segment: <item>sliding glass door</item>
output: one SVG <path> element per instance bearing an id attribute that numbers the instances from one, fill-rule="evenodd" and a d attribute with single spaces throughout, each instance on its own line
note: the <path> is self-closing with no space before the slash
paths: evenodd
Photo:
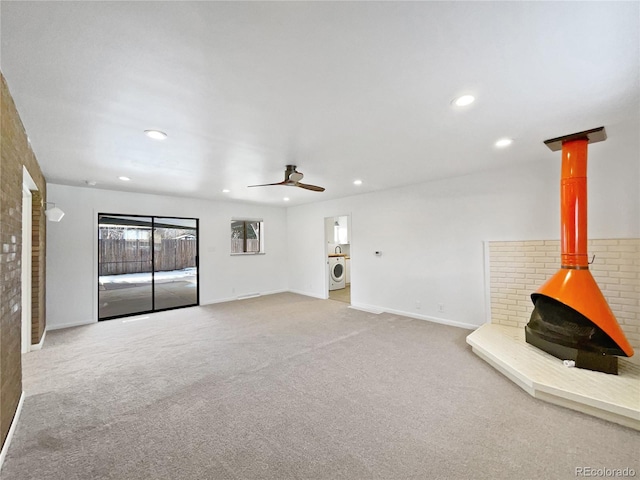
<path id="1" fill-rule="evenodd" d="M 161 218 L 154 218 L 154 226 L 154 301 L 156 310 L 194 305 L 198 304 L 197 271 L 197 220 L 193 219 Z"/>
<path id="2" fill-rule="evenodd" d="M 188 218 L 143 216 L 111 214 L 98 214 L 98 319 L 102 320 L 181 307 L 199 305 L 198 270 L 198 220 Z"/>

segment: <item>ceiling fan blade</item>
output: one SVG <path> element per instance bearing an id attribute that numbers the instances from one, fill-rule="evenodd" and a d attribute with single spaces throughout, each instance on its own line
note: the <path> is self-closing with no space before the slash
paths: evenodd
<path id="1" fill-rule="evenodd" d="M 307 184 L 305 184 L 297 182 L 296 184 L 295 182 L 295 186 L 305 189 L 313 191 L 321 192 L 325 191 L 325 188 L 319 186 Z"/>
<path id="2" fill-rule="evenodd" d="M 287 182 L 279 182 L 277 183 L 264 184 L 256 185 L 251 185 L 247 187 L 255 187 L 270 186 L 283 185 L 287 185 Z"/>

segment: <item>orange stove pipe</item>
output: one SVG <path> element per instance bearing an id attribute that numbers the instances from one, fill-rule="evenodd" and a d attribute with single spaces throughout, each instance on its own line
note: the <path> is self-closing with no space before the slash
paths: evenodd
<path id="1" fill-rule="evenodd" d="M 607 136 L 603 127 L 546 141 L 547 146 L 553 151 L 562 150 L 561 201 L 561 269 L 536 291 L 531 296 L 534 304 L 540 295 L 552 298 L 580 313 L 604 331 L 620 348 L 626 356 L 632 356 L 634 352 L 591 273 L 589 267 L 587 248 L 587 144 L 605 140 Z"/>
<path id="2" fill-rule="evenodd" d="M 587 152 L 588 138 L 564 142 L 562 146 L 561 200 L 561 268 L 588 268 L 587 243 Z"/>

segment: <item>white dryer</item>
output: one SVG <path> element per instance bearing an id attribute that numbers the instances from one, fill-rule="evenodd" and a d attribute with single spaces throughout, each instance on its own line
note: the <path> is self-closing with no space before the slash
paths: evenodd
<path id="1" fill-rule="evenodd" d="M 346 284 L 346 271 L 345 256 L 333 256 L 329 258 L 329 290 L 336 290 L 345 288 Z"/>

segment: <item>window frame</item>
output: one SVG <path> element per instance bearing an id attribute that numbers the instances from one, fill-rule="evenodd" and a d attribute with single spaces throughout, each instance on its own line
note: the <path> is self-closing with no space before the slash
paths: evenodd
<path id="1" fill-rule="evenodd" d="M 230 255 L 233 256 L 258 255 L 265 255 L 264 240 L 264 222 L 262 219 L 242 218 L 232 218 L 230 222 L 231 232 L 231 240 L 233 240 L 234 224 L 241 222 L 243 223 L 242 243 L 243 247 L 243 252 L 235 252 L 233 249 L 233 241 L 230 246 Z M 258 232 L 258 251 L 247 251 L 247 242 L 248 238 L 247 233 L 248 229 L 248 225 L 254 223 L 259 223 Z"/>

